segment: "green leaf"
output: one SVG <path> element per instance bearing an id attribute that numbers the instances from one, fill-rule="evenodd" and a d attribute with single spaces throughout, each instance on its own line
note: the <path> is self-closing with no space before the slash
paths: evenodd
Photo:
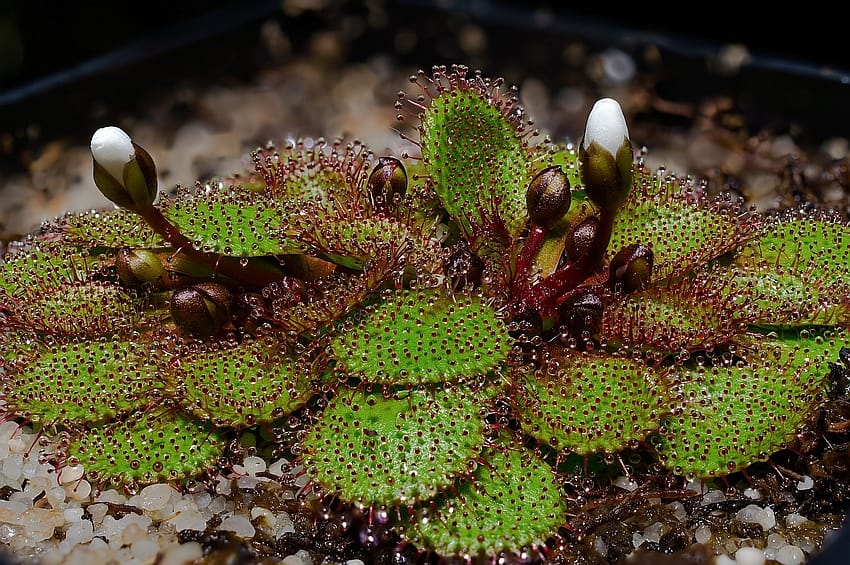
<path id="1" fill-rule="evenodd" d="M 745 312 L 736 310 L 732 301 L 721 299 L 711 288 L 703 294 L 687 283 L 662 287 L 653 287 L 626 295 L 606 308 L 603 315 L 602 334 L 614 344 L 632 349 L 647 349 L 665 353 L 699 350 L 726 343 L 735 335 L 745 330 L 748 319 Z"/>
<path id="2" fill-rule="evenodd" d="M 743 265 L 762 269 L 777 266 L 785 269 L 799 276 L 808 284 L 815 284 L 819 287 L 828 287 L 837 283 L 847 284 L 850 274 L 850 226 L 840 221 L 823 216 L 810 216 L 783 218 L 766 224 L 763 234 L 743 247 L 737 257 L 737 262 Z"/>
<path id="3" fill-rule="evenodd" d="M 652 369 L 643 362 L 599 354 L 574 352 L 570 354 L 558 354 L 543 367 L 524 379 L 518 403 L 521 426 L 527 433 L 559 450 L 585 455 L 600 452 L 615 453 L 629 447 L 634 447 L 651 432 L 658 429 L 662 416 L 668 412 L 670 399 L 661 371 Z"/>
<path id="4" fill-rule="evenodd" d="M 14 369 L 4 376 L 2 388 L 7 410 L 14 415 L 38 422 L 65 424 L 77 426 L 107 421 L 144 405 L 156 398 L 161 385 L 155 376 L 158 368 L 148 348 L 136 342 L 117 340 L 80 339 L 55 342 L 28 347 L 13 365 Z"/>
<path id="5" fill-rule="evenodd" d="M 135 487 L 166 481 L 177 483 L 184 479 L 201 475 L 212 468 L 223 454 L 228 439 L 206 422 L 190 419 L 178 411 L 170 410 L 153 412 L 135 412 L 124 421 L 88 430 L 84 434 L 73 437 L 68 447 L 68 457 L 76 459 L 83 465 L 88 479 L 102 488 L 112 486 L 120 488 Z"/>
<path id="6" fill-rule="evenodd" d="M 422 550 L 434 551 L 443 556 L 458 556 L 473 562 L 485 558 L 489 561 L 501 552 L 516 553 L 542 546 L 566 521 L 566 503 L 559 482 L 551 468 L 525 449 L 488 448 L 484 457 L 484 464 L 480 465 L 471 480 L 464 480 L 457 485 L 455 495 L 437 498 L 432 507 L 422 507 L 411 519 L 412 523 L 404 529 L 404 537 Z"/>
<path id="7" fill-rule="evenodd" d="M 501 83 L 479 76 L 467 77 L 466 67 L 455 66 L 450 71 L 435 69 L 433 80 L 428 83 L 437 89 L 430 97 L 430 102 L 420 116 L 420 145 L 425 166 L 444 207 L 467 237 L 473 237 L 483 224 L 502 222 L 510 235 L 517 236 L 527 223 L 525 192 L 533 174 L 531 154 L 523 139 L 524 129 L 521 109 L 499 89 Z"/>
<path id="8" fill-rule="evenodd" d="M 289 228 L 288 213 L 280 203 L 257 194 L 244 190 L 222 188 L 216 189 L 210 188 L 193 193 L 183 192 L 164 207 L 163 214 L 199 249 L 228 256 L 247 257 L 292 253 L 300 251 L 299 246 L 285 239 L 285 230 Z"/>
<path id="9" fill-rule="evenodd" d="M 62 235 L 63 243 L 94 249 L 104 248 L 109 249 L 115 249 L 126 246 L 144 248 L 154 248 L 166 246 L 161 237 L 152 230 L 135 212 L 122 208 L 83 212 L 64 215 L 58 225 L 58 230 Z"/>
<path id="10" fill-rule="evenodd" d="M 654 263 L 652 279 L 656 281 L 680 276 L 734 249 L 755 235 L 755 224 L 750 216 L 739 214 L 722 201 L 708 202 L 689 179 L 667 178 L 659 180 L 644 172 L 636 176 L 636 186 L 627 202 L 618 213 L 608 248 L 609 258 L 625 247 L 634 244 L 642 244 L 651 248 L 654 254 Z"/>
<path id="11" fill-rule="evenodd" d="M 445 382 L 486 374 L 495 370 L 506 359 L 511 343 L 506 326 L 493 309 L 482 297 L 462 295 L 449 296 L 439 289 L 425 289 L 413 291 L 399 291 L 389 296 L 386 301 L 366 310 L 362 317 L 344 327 L 331 341 L 331 350 L 343 370 L 368 382 L 395 385 L 409 385 Z"/>
<path id="12" fill-rule="evenodd" d="M 321 216 L 328 214 L 351 215 L 361 214 L 369 208 L 367 193 L 364 187 L 372 159 L 370 151 L 360 141 L 339 139 L 330 142 L 321 139 L 300 139 L 278 151 L 266 149 L 255 152 L 253 158 L 256 170 L 263 178 L 267 196 L 279 202 L 298 202 L 312 207 Z"/>
<path id="13" fill-rule="evenodd" d="M 849 343 L 847 334 L 822 335 L 804 333 L 790 335 L 784 339 L 748 340 L 739 348 L 747 361 L 737 364 L 724 364 L 717 358 L 715 364 L 706 364 L 681 370 L 678 374 L 682 402 L 675 407 L 676 415 L 664 421 L 657 448 L 664 464 L 676 474 L 704 478 L 720 476 L 744 469 L 753 463 L 767 460 L 770 455 L 786 447 L 803 424 L 808 414 L 825 395 L 829 361 L 837 358 L 839 349 Z"/>
<path id="14" fill-rule="evenodd" d="M 198 418 L 211 421 L 216 425 L 241 428 L 258 424 L 269 424 L 303 406 L 312 394 L 307 356 L 297 356 L 287 351 L 277 340 L 264 339 L 253 341 L 244 341 L 235 346 L 210 346 L 182 356 L 179 368 L 174 372 L 172 385 L 179 389 L 181 406 Z"/>
<path id="15" fill-rule="evenodd" d="M 56 243 L 40 243 L 33 246 L 13 251 L 5 256 L 0 267 L 0 288 L 8 295 L 16 298 L 27 299 L 42 295 L 46 290 L 67 284 L 83 282 L 89 279 L 89 273 L 97 262 L 97 258 L 60 245 Z"/>
<path id="16" fill-rule="evenodd" d="M 845 325 L 850 323 L 850 245 L 850 227 L 845 222 L 824 214 L 804 215 L 800 213 L 790 213 L 765 224 L 763 235 L 745 245 L 736 258 L 737 263 L 753 271 L 778 272 L 787 280 L 798 281 L 805 289 L 808 307 L 794 321 L 798 324 L 814 324 Z"/>
<path id="17" fill-rule="evenodd" d="M 387 398 L 381 390 L 343 390 L 333 398 L 302 443 L 304 461 L 308 474 L 326 490 L 361 506 L 387 506 L 408 505 L 431 498 L 448 487 L 460 474 L 466 472 L 480 452 L 484 443 L 484 422 L 480 413 L 482 402 L 490 394 L 460 386 L 449 386 L 439 390 L 413 389 L 392 393 Z"/>
<path id="18" fill-rule="evenodd" d="M 375 217 L 349 218 L 342 220 L 316 216 L 306 216 L 299 219 L 297 228 L 293 228 L 293 235 L 308 248 L 313 250 L 321 257 L 350 269 L 362 269 L 367 261 L 378 258 L 391 259 L 399 263 L 406 262 L 428 272 L 437 272 L 441 267 L 441 249 L 437 240 L 412 229 L 404 223 L 388 218 Z"/>

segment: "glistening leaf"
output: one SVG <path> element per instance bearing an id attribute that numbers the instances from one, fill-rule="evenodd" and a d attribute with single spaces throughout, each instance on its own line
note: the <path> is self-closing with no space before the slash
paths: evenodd
<path id="1" fill-rule="evenodd" d="M 651 432 L 658 429 L 661 418 L 668 410 L 670 397 L 661 371 L 650 368 L 646 363 L 630 359 L 592 353 L 575 352 L 568 354 L 561 352 L 524 380 L 517 401 L 521 426 L 525 432 L 559 450 L 585 455 L 598 452 L 615 453 L 634 446 Z"/>
<path id="2" fill-rule="evenodd" d="M 450 296 L 440 289 L 423 289 L 414 291 L 401 291 L 391 294 L 386 301 L 366 310 L 361 318 L 345 325 L 331 343 L 331 348 L 342 369 L 369 382 L 393 385 L 410 385 L 445 382 L 486 374 L 494 370 L 506 359 L 511 341 L 504 321 L 498 318 L 494 309 L 479 296 L 461 294 Z"/>
<path id="3" fill-rule="evenodd" d="M 458 484 L 452 496 L 439 497 L 433 504 L 424 506 L 410 518 L 411 524 L 405 527 L 405 538 L 414 543 L 419 549 L 435 551 L 444 556 L 457 556 L 474 561 L 504 552 L 509 554 L 541 546 L 566 522 L 566 501 L 562 494 L 559 482 L 551 468 L 526 449 L 489 448 L 483 458 L 486 463 L 479 466 L 473 477 Z"/>
<path id="4" fill-rule="evenodd" d="M 372 390 L 342 390 L 331 401 L 302 443 L 304 463 L 308 472 L 325 490 L 363 506 L 387 506 L 408 505 L 431 498 L 448 487 L 460 474 L 466 472 L 479 455 L 484 443 L 484 421 L 480 413 L 482 402 L 488 395 L 462 386 L 449 386 L 438 390 L 414 389 L 395 392 L 385 397 L 379 386 Z"/>

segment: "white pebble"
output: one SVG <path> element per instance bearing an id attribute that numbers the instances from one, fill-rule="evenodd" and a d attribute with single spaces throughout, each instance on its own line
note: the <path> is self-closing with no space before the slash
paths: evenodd
<path id="1" fill-rule="evenodd" d="M 711 490 L 705 493 L 702 498 L 701 504 L 706 505 L 725 501 L 726 497 L 723 491 L 714 489 L 716 490 Z"/>
<path id="2" fill-rule="evenodd" d="M 232 532 L 239 537 L 246 539 L 252 538 L 255 534 L 256 530 L 246 516 L 235 514 L 224 519 L 219 526 L 219 530 Z"/>
<path id="3" fill-rule="evenodd" d="M 122 494 L 115 489 L 108 489 L 110 490 L 101 491 L 95 498 L 95 502 L 102 502 L 116 504 L 123 504 L 127 502 L 127 497 Z"/>
<path id="4" fill-rule="evenodd" d="M 809 521 L 807 517 L 794 513 L 786 515 L 786 525 L 793 528 L 798 527 Z"/>
<path id="5" fill-rule="evenodd" d="M 256 488 L 260 482 L 258 478 L 252 475 L 244 475 L 237 477 L 236 482 L 237 488 L 241 490 L 248 490 Z"/>
<path id="6" fill-rule="evenodd" d="M 164 550 L 159 565 L 184 565 L 203 557 L 203 550 L 201 545 L 196 542 L 190 542 L 186 543 L 176 543 L 169 546 Z"/>
<path id="7" fill-rule="evenodd" d="M 703 544 L 707 543 L 711 540 L 712 534 L 711 530 L 707 525 L 701 525 L 696 528 L 694 532 L 694 536 L 696 543 Z"/>
<path id="8" fill-rule="evenodd" d="M 359 559 L 353 559 L 346 561 L 346 565 L 365 565 L 363 561 Z M 602 538 L 597 538 L 597 540 L 601 539 Z"/>
<path id="9" fill-rule="evenodd" d="M 736 518 L 742 522 L 747 523 L 756 523 L 760 525 L 765 532 L 774 527 L 776 523 L 774 511 L 769 506 L 763 508 L 755 504 L 751 504 L 739 510 L 736 514 Z"/>
<path id="10" fill-rule="evenodd" d="M 602 537 L 597 536 L 594 541 L 594 548 L 599 555 L 603 557 L 607 557 L 608 549 L 607 545 Z"/>
<path id="11" fill-rule="evenodd" d="M 803 491 L 810 490 L 814 487 L 814 482 L 812 477 L 807 475 L 803 475 L 801 480 L 796 485 L 798 490 Z"/>
<path id="12" fill-rule="evenodd" d="M 211 501 L 207 508 L 207 511 L 214 515 L 223 512 L 227 507 L 227 498 L 223 496 L 218 496 L 211 500 Z"/>
<path id="13" fill-rule="evenodd" d="M 672 511 L 674 516 L 677 520 L 682 521 L 686 519 L 688 515 L 687 511 L 684 505 L 681 502 L 675 501 L 667 505 Z"/>
<path id="14" fill-rule="evenodd" d="M 12 541 L 19 533 L 18 529 L 11 525 L 12 524 L 2 523 L 0 526 L 0 542 L 7 545 L 11 544 Z"/>
<path id="15" fill-rule="evenodd" d="M 130 545 L 139 540 L 147 537 L 147 529 L 143 528 L 137 523 L 133 523 L 125 527 L 121 535 L 121 540 L 123 545 Z"/>
<path id="16" fill-rule="evenodd" d="M 619 476 L 613 481 L 613 485 L 628 491 L 634 491 L 639 485 L 632 479 L 628 477 L 624 476 Z"/>
<path id="17" fill-rule="evenodd" d="M 636 550 L 638 548 L 647 540 L 640 532 L 634 532 L 632 536 L 632 544 Z"/>
<path id="18" fill-rule="evenodd" d="M 659 543 L 662 536 L 669 528 L 665 526 L 662 522 L 655 522 L 646 528 L 643 534 L 647 541 L 654 543 Z"/>
<path id="19" fill-rule="evenodd" d="M 87 506 L 86 510 L 91 517 L 92 521 L 95 525 L 99 525 L 102 521 L 108 511 L 108 506 L 104 503 L 94 503 Z"/>
<path id="20" fill-rule="evenodd" d="M 173 493 L 176 492 L 173 487 L 167 484 L 154 484 L 146 487 L 137 495 L 131 498 L 128 503 L 147 511 L 156 511 L 164 509 L 170 500 Z"/>
<path id="21" fill-rule="evenodd" d="M 58 482 L 63 485 L 69 484 L 82 478 L 84 474 L 84 469 L 82 465 L 66 465 L 59 471 Z"/>
<path id="22" fill-rule="evenodd" d="M 731 558 L 725 554 L 721 554 L 716 558 L 715 565 L 736 565 L 736 561 Z"/>
<path id="23" fill-rule="evenodd" d="M 760 500 L 762 497 L 761 492 L 756 489 L 750 488 L 746 488 L 743 493 L 747 498 L 754 500 Z"/>
<path id="24" fill-rule="evenodd" d="M 269 473 L 279 477 L 289 470 L 290 463 L 286 458 L 282 458 L 273 462 L 268 468 Z"/>
<path id="25" fill-rule="evenodd" d="M 226 495 L 224 496 L 231 494 L 231 480 L 221 475 L 217 476 L 216 492 L 217 494 Z"/>
<path id="26" fill-rule="evenodd" d="M 193 509 L 181 510 L 174 516 L 170 518 L 167 522 L 173 525 L 177 532 L 188 530 L 203 531 L 206 529 L 207 521 L 201 513 L 200 511 Z"/>
<path id="27" fill-rule="evenodd" d="M 804 551 L 795 545 L 786 545 L 778 550 L 776 554 L 775 560 L 782 565 L 796 565 L 802 563 L 805 559 Z"/>
<path id="28" fill-rule="evenodd" d="M 73 500 L 82 501 L 88 499 L 92 491 L 91 483 L 85 479 L 65 485 L 64 489 L 68 497 Z"/>
<path id="29" fill-rule="evenodd" d="M 68 492 L 65 487 L 61 486 L 56 486 L 46 491 L 46 497 L 51 506 L 58 506 L 65 502 L 68 496 Z"/>
<path id="30" fill-rule="evenodd" d="M 767 547 L 772 548 L 780 548 L 784 546 L 788 543 L 786 539 L 780 534 L 776 533 L 773 533 L 767 536 Z"/>
<path id="31" fill-rule="evenodd" d="M 77 545 L 90 542 L 93 537 L 93 526 L 91 522 L 87 520 L 82 520 L 72 523 L 65 533 L 65 539 L 69 541 L 72 545 Z"/>
<path id="32" fill-rule="evenodd" d="M 265 460 L 259 457 L 255 456 L 249 456 L 244 459 L 243 464 L 244 469 L 246 470 L 248 474 L 254 476 L 258 474 L 266 471 L 266 464 Z"/>
<path id="33" fill-rule="evenodd" d="M 149 538 L 145 538 L 134 541 L 131 547 L 131 554 L 136 560 L 142 563 L 154 563 L 159 550 L 159 545 L 156 540 Z"/>
<path id="34" fill-rule="evenodd" d="M 198 509 L 203 509 L 209 506 L 209 505 L 212 500 L 212 495 L 208 492 L 201 492 L 191 495 L 191 496 L 195 504 Z"/>
<path id="35" fill-rule="evenodd" d="M 742 547 L 736 551 L 735 556 L 737 565 L 762 565 L 765 563 L 765 559 L 763 551 L 757 548 L 751 547 Z"/>
<path id="36" fill-rule="evenodd" d="M 274 526 L 274 535 L 276 539 L 284 535 L 295 531 L 294 524 L 289 514 L 284 512 L 277 515 Z"/>
<path id="37" fill-rule="evenodd" d="M 67 522 L 76 522 L 82 520 L 82 518 L 85 510 L 81 507 L 70 507 L 63 510 L 63 516 Z"/>

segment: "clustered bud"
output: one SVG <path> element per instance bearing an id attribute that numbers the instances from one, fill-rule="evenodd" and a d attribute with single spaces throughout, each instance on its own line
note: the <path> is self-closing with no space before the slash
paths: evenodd
<path id="1" fill-rule="evenodd" d="M 372 205 L 378 211 L 384 212 L 392 209 L 397 200 L 403 197 L 406 192 L 408 180 L 405 168 L 401 161 L 394 157 L 387 156 L 379 158 L 369 177 L 367 182 Z"/>
<path id="2" fill-rule="evenodd" d="M 654 259 L 653 251 L 648 247 L 640 244 L 632 244 L 620 250 L 612 259 L 609 266 L 609 284 L 614 290 L 626 293 L 633 292 L 647 287 L 651 279 Z"/>
<path id="3" fill-rule="evenodd" d="M 229 290 L 221 284 L 210 282 L 203 282 L 176 290 L 172 295 L 170 309 L 173 322 L 183 331 L 192 336 L 200 339 L 204 339 L 215 336 L 230 318 L 230 311 L 232 296 Z"/>
<path id="4" fill-rule="evenodd" d="M 153 251 L 146 249 L 121 248 L 116 255 L 115 266 L 116 272 L 122 283 L 129 287 L 137 287 L 148 284 L 158 287 L 163 287 L 168 276 L 160 258 Z"/>
<path id="5" fill-rule="evenodd" d="M 549 229 L 566 214 L 569 209 L 571 202 L 570 183 L 566 174 L 558 164 L 547 168 L 538 173 L 530 183 L 526 195 L 526 201 L 529 218 L 535 224 Z"/>

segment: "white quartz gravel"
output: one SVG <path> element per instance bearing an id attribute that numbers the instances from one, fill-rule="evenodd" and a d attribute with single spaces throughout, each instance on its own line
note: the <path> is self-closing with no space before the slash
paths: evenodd
<path id="1" fill-rule="evenodd" d="M 37 437 L 30 427 L 9 421 L 0 424 L 0 486 L 12 491 L 7 500 L 0 500 L 0 552 L 4 551 L 13 562 L 43 565 L 109 563 L 177 565 L 202 557 L 202 547 L 197 543 L 179 543 L 177 533 L 184 530 L 206 530 L 210 523 L 243 539 L 253 538 L 259 528 L 276 538 L 295 530 L 289 514 L 255 506 L 249 509 L 237 508 L 227 495 L 231 493 L 230 484 L 248 478 L 252 484 L 271 480 L 265 473 L 280 477 L 292 466 L 283 459 L 269 464 L 257 457 L 248 457 L 228 476 L 219 476 L 217 492 L 182 493 L 168 483 L 146 486 L 133 496 L 111 489 L 98 492 L 87 482 L 83 466 L 65 467 L 58 471 L 52 464 L 44 462 L 57 447 L 43 439 L 36 443 Z M 309 563 L 309 554 L 299 552 L 286 558 L 292 563 Z M 122 505 L 133 510 L 116 514 L 110 512 L 110 505 Z"/>

